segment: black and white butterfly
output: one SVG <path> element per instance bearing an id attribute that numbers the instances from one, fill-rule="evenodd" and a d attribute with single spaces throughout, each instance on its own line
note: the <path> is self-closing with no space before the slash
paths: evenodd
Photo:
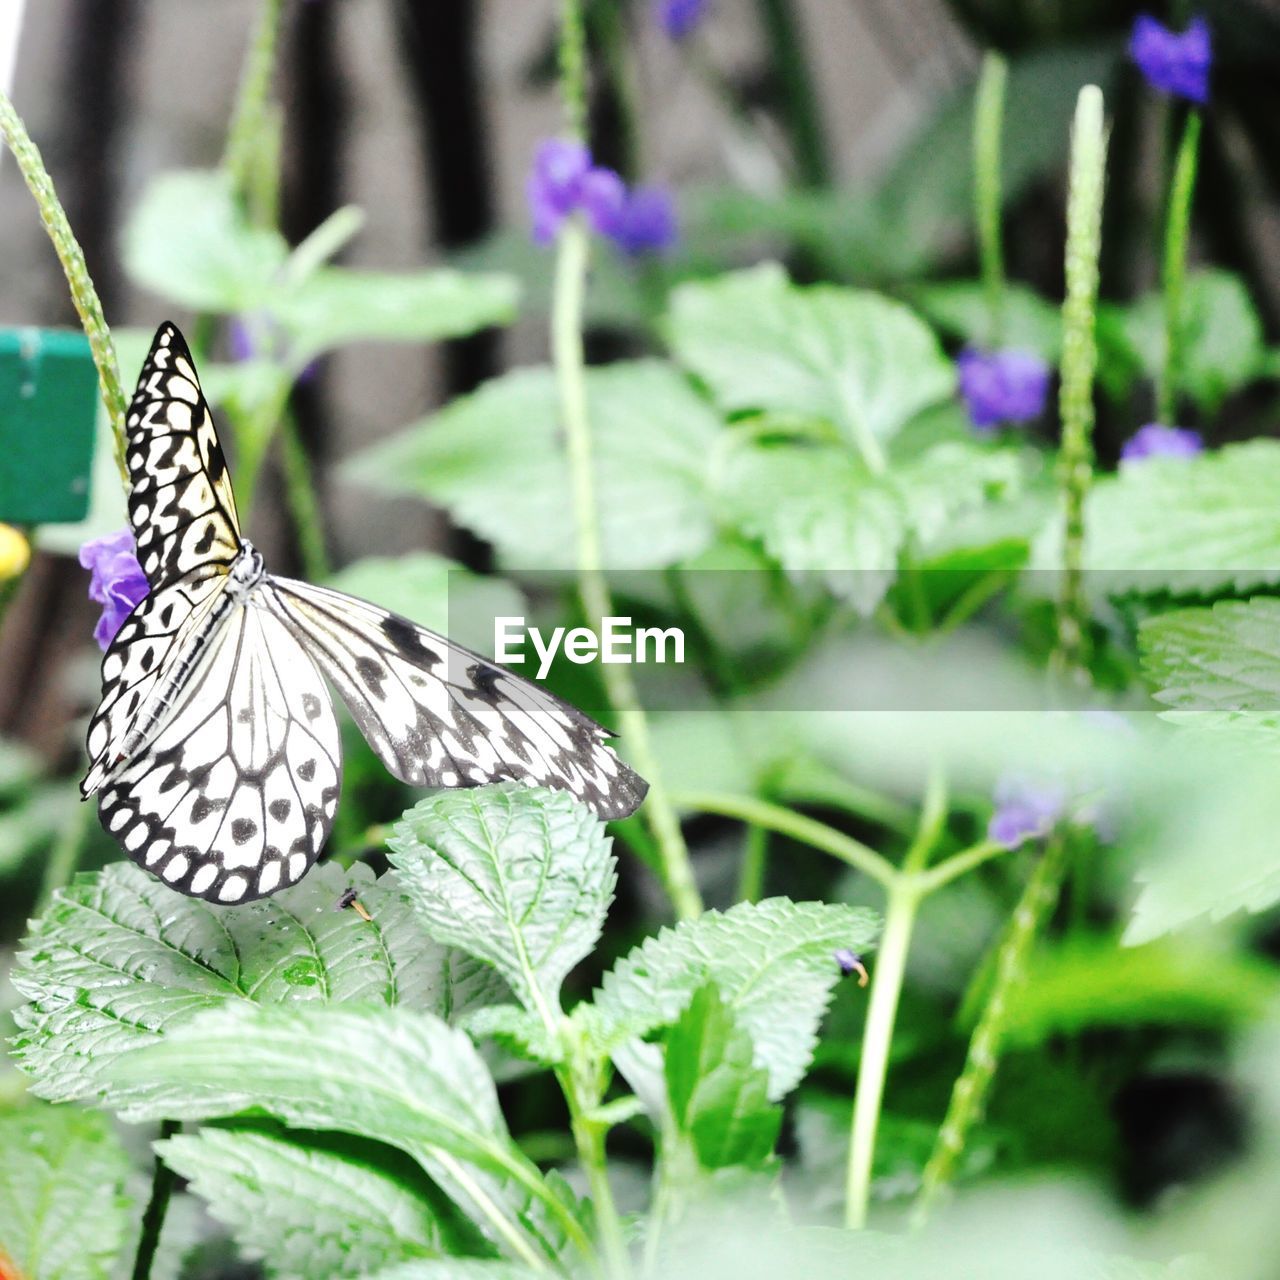
<path id="1" fill-rule="evenodd" d="M 367 740 L 391 773 L 410 785 L 462 788 L 504 779 L 566 790 L 607 819 L 633 813 L 647 785 L 607 748 L 607 731 L 569 705 L 521 678 L 394 613 L 347 595 L 266 573 L 260 553 L 241 536 L 227 468 L 189 350 L 175 326 L 165 323 L 157 333 L 127 416 L 130 521 L 150 593 L 128 617 L 102 660 L 103 696 L 86 735 L 92 765 L 80 787 L 85 798 L 98 793 L 100 821 L 133 860 L 182 893 L 227 904 L 262 897 L 300 880 L 318 856 L 330 831 L 340 790 L 342 745 L 327 681 L 339 692 Z"/>

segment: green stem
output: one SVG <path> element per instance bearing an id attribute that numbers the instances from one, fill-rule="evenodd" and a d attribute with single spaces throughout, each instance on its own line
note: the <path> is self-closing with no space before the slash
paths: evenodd
<path id="1" fill-rule="evenodd" d="M 944 1187 L 951 1181 L 970 1132 L 982 1115 L 997 1066 L 1012 995 L 1023 978 L 1032 943 L 1053 909 L 1067 864 L 1068 841 L 1063 835 L 1052 836 L 1012 915 L 1011 922 L 997 954 L 992 987 L 970 1040 L 965 1066 L 954 1087 L 948 1109 L 922 1180 L 921 1188 L 912 1211 L 912 1223 L 921 1226 Z"/>
<path id="2" fill-rule="evenodd" d="M 905 976 L 906 961 L 919 905 L 927 892 L 921 879 L 929 857 L 944 829 L 947 812 L 947 789 L 942 771 L 935 766 L 930 773 L 918 833 L 889 884 L 884 928 L 872 978 L 855 1092 L 846 1185 L 845 1225 L 856 1230 L 866 1225 L 876 1136 L 897 1009 Z"/>
<path id="3" fill-rule="evenodd" d="M 49 906 L 55 893 L 69 882 L 77 870 L 96 809 L 96 802 L 78 804 L 66 828 L 60 833 L 47 858 L 34 914 L 40 917 Z"/>
<path id="4" fill-rule="evenodd" d="M 586 37 L 581 0 L 561 0 L 561 29 L 558 50 L 560 87 L 569 136 L 587 142 Z"/>
<path id="5" fill-rule="evenodd" d="M 36 201 L 40 216 L 62 266 L 98 372 L 101 397 L 106 408 L 113 435 L 117 467 L 127 490 L 129 480 L 126 462 L 127 439 L 125 425 L 128 401 L 123 390 L 113 341 L 103 314 L 101 303 L 87 269 L 82 251 L 71 229 L 40 154 L 7 96 L 0 91 L 0 136 L 11 151 L 27 185 Z"/>
<path id="6" fill-rule="evenodd" d="M 986 862 L 1008 851 L 1007 846 L 987 839 L 960 851 L 923 873 L 921 881 L 925 893 L 932 893 Z"/>
<path id="7" fill-rule="evenodd" d="M 269 132 L 270 102 L 276 63 L 276 54 L 283 13 L 283 0 L 264 0 L 256 29 L 251 41 L 242 72 L 222 163 L 232 182 L 233 188 L 247 204 L 257 187 L 255 178 L 262 155 L 262 145 Z M 260 214 L 267 215 L 269 210 L 258 210 Z M 259 221 L 275 220 L 260 216 Z"/>
<path id="8" fill-rule="evenodd" d="M 1092 479 L 1094 414 L 1093 385 L 1097 359 L 1095 331 L 1106 145 L 1101 90 L 1087 85 L 1079 94 L 1073 127 L 1067 218 L 1066 271 L 1060 401 L 1062 428 L 1059 479 L 1065 509 L 1062 584 L 1057 611 L 1057 642 L 1053 663 L 1055 671 L 1082 685 L 1088 681 L 1088 627 L 1090 615 L 1084 580 L 1085 504 Z"/>
<path id="9" fill-rule="evenodd" d="M 769 829 L 751 823 L 746 831 L 736 899 L 745 902 L 758 902 L 763 893 L 769 846 Z"/>
<path id="10" fill-rule="evenodd" d="M 284 418 L 281 443 L 286 500 L 298 539 L 298 545 L 306 576 L 315 582 L 326 579 L 331 571 L 311 462 L 299 432 L 296 418 L 287 411 Z"/>
<path id="11" fill-rule="evenodd" d="M 1002 196 L 1001 191 L 1001 144 L 1008 71 L 1006 60 L 996 51 L 988 51 L 985 55 L 977 89 L 974 112 L 973 153 L 975 214 L 979 240 L 981 272 L 988 311 L 988 343 L 997 348 L 1003 342 L 1005 275 L 1001 233 Z"/>
<path id="12" fill-rule="evenodd" d="M 585 227 L 576 216 L 565 223 L 560 235 L 553 300 L 552 341 L 571 476 L 573 503 L 577 527 L 579 591 L 588 622 L 598 628 L 613 611 L 603 565 L 591 453 L 592 445 L 586 395 L 582 318 L 589 244 Z M 610 663 L 602 667 L 605 688 L 633 763 L 649 784 L 646 812 L 659 847 L 663 879 L 677 915 L 683 919 L 696 917 L 703 909 L 678 817 L 665 788 L 650 736 L 649 726 L 628 667 Z"/>
<path id="13" fill-rule="evenodd" d="M 132 1272 L 132 1280 L 149 1280 L 169 1204 L 176 1180 L 175 1176 L 157 1154 L 154 1161 L 151 1195 L 143 1215 L 138 1245 Z M 168 1139 L 179 1131 L 179 1122 L 166 1120 L 161 1123 L 159 1134 L 161 1140 Z"/>
<path id="14" fill-rule="evenodd" d="M 818 100 L 813 90 L 798 22 L 789 0 L 757 0 L 767 48 L 771 51 L 774 72 L 780 92 L 784 123 L 790 138 L 799 180 L 802 185 L 816 188 L 830 185 L 830 172 L 827 147 Z"/>
<path id="15" fill-rule="evenodd" d="M 715 792 L 677 791 L 670 794 L 670 800 L 679 807 L 738 819 L 755 827 L 784 835 L 830 854 L 890 889 L 898 874 L 891 863 L 868 845 L 819 821 L 782 806 L 750 796 Z"/>
<path id="16" fill-rule="evenodd" d="M 1191 111 L 1188 116 L 1176 157 L 1170 190 L 1165 234 L 1162 278 L 1165 328 L 1165 358 L 1157 388 L 1157 420 L 1166 425 L 1176 425 L 1178 392 L 1182 377 L 1185 342 L 1185 289 L 1187 249 L 1196 179 L 1202 118 L 1198 111 Z"/>

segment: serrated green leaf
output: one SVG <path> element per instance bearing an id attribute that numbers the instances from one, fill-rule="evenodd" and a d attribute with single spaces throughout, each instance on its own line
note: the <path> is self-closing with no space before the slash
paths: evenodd
<path id="1" fill-rule="evenodd" d="M 152 181 L 127 222 L 123 234 L 124 267 L 135 282 L 161 296 L 193 310 L 220 313 L 250 311 L 259 308 L 269 296 L 288 255 L 288 245 L 278 232 L 252 226 L 233 193 L 230 176 L 222 171 L 189 170 L 166 173 Z"/>
<path id="2" fill-rule="evenodd" d="M 149 1046 L 115 1058 L 107 1076 L 114 1093 L 129 1100 L 123 1111 L 131 1119 L 202 1119 L 251 1111 L 266 1112 L 292 1127 L 354 1133 L 396 1147 L 415 1159 L 503 1252 L 528 1261 L 537 1256 L 559 1257 L 569 1231 L 580 1243 L 584 1237 L 576 1217 L 511 1141 L 499 1108 L 493 1080 L 468 1037 L 431 1014 L 398 1009 L 287 1006 L 261 1007 L 238 1004 L 200 1014 Z"/>
<path id="3" fill-rule="evenodd" d="M 818 1025 L 840 973 L 833 956 L 835 949 L 871 950 L 879 931 L 879 918 L 869 910 L 833 904 L 799 903 L 776 897 L 756 904 L 744 902 L 723 913 L 714 911 L 661 932 L 634 950 L 605 976 L 592 1004 L 574 1011 L 603 1052 L 615 1052 L 633 1040 L 678 1020 L 695 992 L 709 980 L 717 986 L 736 1023 L 752 1037 L 755 1062 L 769 1072 L 769 1100 L 779 1100 L 797 1084 L 812 1057 Z"/>
<path id="4" fill-rule="evenodd" d="M 520 590 L 506 578 L 476 574 L 447 558 L 422 551 L 395 557 L 366 557 L 345 567 L 329 579 L 329 586 L 399 613 L 470 648 L 482 652 L 492 652 L 495 617 L 526 615 L 528 606 Z"/>
<path id="5" fill-rule="evenodd" d="M 726 520 L 762 542 L 766 550 L 790 574 L 814 573 L 835 593 L 868 615 L 879 604 L 895 578 L 899 557 L 909 538 L 930 542 L 946 524 L 981 506 L 990 497 L 1011 495 L 1018 487 L 1021 468 L 1011 452 L 948 441 L 882 475 L 873 475 L 850 450 L 827 446 L 749 443 L 734 450 L 724 462 L 720 476 L 721 507 Z"/>
<path id="6" fill-rule="evenodd" d="M 495 274 L 469 274 L 447 269 L 404 274 L 352 270 L 338 267 L 321 267 L 293 288 L 271 301 L 270 312 L 292 338 L 294 362 L 304 364 L 322 352 L 354 342 L 387 341 L 426 343 L 466 335 L 491 326 L 510 323 L 515 317 L 519 288 L 512 276 Z"/>
<path id="7" fill-rule="evenodd" d="M 773 264 L 681 286 L 673 295 L 669 325 L 672 347 L 680 361 L 705 381 L 726 411 L 767 410 L 823 419 L 836 425 L 849 443 L 867 452 L 876 450 L 917 413 L 953 394 L 956 374 L 928 327 L 904 306 L 874 293 L 827 286 L 798 287 L 790 284 L 781 268 Z"/>
<path id="8" fill-rule="evenodd" d="M 7 1275 L 6 1262 L 25 1280 L 99 1280 L 112 1273 L 134 1232 L 134 1204 L 125 1187 L 132 1167 L 106 1117 L 69 1107 L 34 1106 L 0 1119 L 0 1273 Z"/>
<path id="9" fill-rule="evenodd" d="M 1123 467 L 1119 474 L 1098 480 L 1086 506 L 1086 566 L 1094 592 L 1105 594 L 1168 592 L 1182 597 L 1231 589 L 1239 590 L 1280 581 L 1280 507 L 1274 497 L 1280 490 L 1280 442 L 1258 439 L 1187 459 L 1154 458 Z M 1060 564 L 1061 530 L 1055 526 L 1036 545 L 1033 564 L 1042 570 Z"/>
<path id="10" fill-rule="evenodd" d="M 1178 390 L 1193 400 L 1203 413 L 1213 416 L 1226 396 L 1264 374 L 1266 355 L 1262 322 L 1243 282 L 1238 276 L 1220 270 L 1202 270 L 1189 273 L 1184 295 L 1183 360 Z M 1165 316 L 1163 296 L 1153 292 L 1140 300 L 1123 315 L 1124 333 L 1145 372 L 1154 379 L 1162 372 L 1165 360 Z"/>
<path id="11" fill-rule="evenodd" d="M 1143 621 L 1139 633 L 1144 672 L 1156 687 L 1156 699 L 1177 711 L 1205 714 L 1196 718 L 1226 725 L 1246 717 L 1255 724 L 1269 722 L 1280 730 L 1280 600 L 1265 597 L 1244 601 L 1221 601 L 1211 607 L 1171 611 Z"/>
<path id="12" fill-rule="evenodd" d="M 119 1055 L 152 1042 L 202 1010 L 233 1004 L 373 1002 L 453 1014 L 494 997 L 501 987 L 488 969 L 426 938 L 394 876 L 376 883 L 368 868 L 318 867 L 300 884 L 263 901 L 223 908 L 179 895 L 134 865 L 120 862 L 63 890 L 30 932 L 12 982 L 29 1002 L 16 1013 L 15 1055 L 40 1095 L 58 1100 L 95 1098 L 122 1108 L 130 1099 L 110 1085 L 110 1068 Z M 348 887 L 356 888 L 375 922 L 371 926 L 352 912 L 335 909 L 340 895 Z"/>
<path id="13" fill-rule="evenodd" d="M 570 570 L 577 564 L 577 533 L 555 381 L 550 368 L 515 370 L 456 400 L 440 413 L 355 456 L 344 468 L 351 478 L 385 492 L 417 494 L 447 509 L 457 522 L 494 543 L 503 561 L 514 568 Z M 714 532 L 707 491 L 708 455 L 720 429 L 720 419 L 670 366 L 658 361 L 619 362 L 587 372 L 587 389 L 593 437 L 593 464 L 605 566 L 617 569 L 659 568 L 692 555 L 710 543 Z"/>
<path id="14" fill-rule="evenodd" d="M 250 1257 L 263 1260 L 274 1274 L 290 1276 L 358 1276 L 409 1258 L 435 1257 L 442 1251 L 439 1225 L 430 1203 L 375 1166 L 306 1144 L 293 1137 L 207 1127 L 194 1134 L 177 1136 L 156 1144 L 157 1154 L 207 1202 L 213 1216 L 230 1228 L 240 1248 Z"/>
<path id="15" fill-rule="evenodd" d="M 664 1070 L 671 1116 L 677 1130 L 687 1138 L 699 1164 L 708 1171 L 736 1166 L 759 1167 L 770 1161 L 780 1130 L 783 1111 L 768 1099 L 769 1075 L 755 1063 L 751 1037 L 736 1023 L 714 983 L 702 986 L 667 1034 Z"/>
<path id="16" fill-rule="evenodd" d="M 495 1004 L 474 1010 L 459 1020 L 458 1025 L 474 1038 L 492 1038 L 509 1051 L 526 1060 L 547 1064 L 559 1063 L 564 1057 L 561 1046 L 554 1044 L 542 1019 L 529 1011 L 511 1004 Z"/>
<path id="17" fill-rule="evenodd" d="M 509 783 L 475 790 L 446 791 L 421 802 L 398 821 L 388 842 L 401 882 L 429 933 L 439 941 L 457 947 L 495 967 L 529 1009 L 544 1017 L 559 1009 L 559 989 L 567 973 L 589 953 L 600 934 L 617 879 L 605 826 L 592 812 L 566 794 Z"/>
<path id="18" fill-rule="evenodd" d="M 1061 349 L 1061 309 L 1025 285 L 1007 283 L 1002 290 L 1002 311 L 1000 332 L 994 330 L 986 286 L 980 281 L 965 280 L 932 283 L 911 291 L 909 298 L 941 332 L 980 348 L 1010 346 L 1033 351 L 1053 367 L 1057 365 Z"/>

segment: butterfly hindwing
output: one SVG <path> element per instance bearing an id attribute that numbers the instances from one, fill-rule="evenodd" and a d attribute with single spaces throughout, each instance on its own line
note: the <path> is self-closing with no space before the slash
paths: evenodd
<path id="1" fill-rule="evenodd" d="M 153 589 L 193 572 L 225 571 L 240 550 L 239 524 L 226 462 L 186 342 L 173 324 L 161 325 L 144 366 L 126 418 L 127 442 L 126 458 L 130 477 L 129 517 L 137 543 L 137 556 Z"/>
<path id="2" fill-rule="evenodd" d="M 217 902 L 247 901 L 297 882 L 315 861 L 331 828 L 340 787 L 341 745 L 330 696 L 315 665 L 276 617 L 253 605 L 236 607 L 217 631 L 180 703 L 149 743 L 104 785 L 100 793 L 101 822 L 133 859 L 183 893 Z"/>
<path id="3" fill-rule="evenodd" d="M 606 730 L 554 695 L 396 614 L 339 592 L 271 576 L 265 587 L 270 604 L 338 690 L 364 735 L 389 771 L 403 781 L 416 786 L 471 786 L 508 779 L 565 790 L 607 819 L 630 815 L 642 800 L 647 785 L 608 748 Z"/>

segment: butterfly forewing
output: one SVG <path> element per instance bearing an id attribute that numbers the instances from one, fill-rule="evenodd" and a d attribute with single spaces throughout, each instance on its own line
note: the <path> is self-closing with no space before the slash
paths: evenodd
<path id="1" fill-rule="evenodd" d="M 225 459 L 186 343 L 173 324 L 160 327 L 145 363 L 126 420 L 128 444 L 126 454 L 130 480 L 129 517 L 137 543 L 138 558 L 151 586 L 157 587 L 191 573 L 225 571 L 240 550 L 238 517 Z"/>
<path id="2" fill-rule="evenodd" d="M 606 746 L 607 731 L 572 706 L 489 661 L 400 616 L 345 594 L 274 576 L 266 583 L 270 603 L 339 691 L 363 733 L 388 770 L 404 782 L 420 786 L 468 786 L 508 779 L 565 790 L 608 819 L 633 813 L 647 785 Z"/>
<path id="3" fill-rule="evenodd" d="M 218 630 L 192 684 L 154 739 L 102 788 L 100 804 L 102 823 L 133 859 L 184 893 L 226 903 L 263 896 L 300 879 L 315 861 L 331 828 L 339 791 L 341 751 L 337 725 L 328 692 L 314 664 L 278 620 L 259 608 L 239 606 Z"/>

